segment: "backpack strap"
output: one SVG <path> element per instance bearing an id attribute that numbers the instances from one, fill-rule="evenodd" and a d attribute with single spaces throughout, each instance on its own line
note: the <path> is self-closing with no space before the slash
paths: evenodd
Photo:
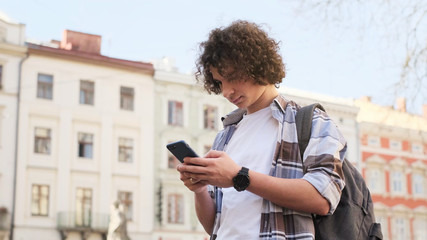
<path id="1" fill-rule="evenodd" d="M 306 106 L 305 106 L 299 109 L 296 115 L 295 121 L 296 125 L 298 140 L 299 147 L 301 156 L 302 161 L 303 159 L 303 155 L 310 139 L 311 135 L 313 113 L 316 107 L 324 111 L 326 110 L 323 107 L 320 103 L 316 103 Z"/>

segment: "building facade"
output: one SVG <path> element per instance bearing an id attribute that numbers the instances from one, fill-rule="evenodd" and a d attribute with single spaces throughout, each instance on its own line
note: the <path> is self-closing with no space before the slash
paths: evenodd
<path id="1" fill-rule="evenodd" d="M 56 41 L 46 44 L 28 43 L 28 57 L 22 64 L 21 96 L 19 106 L 19 120 L 16 198 L 16 207 L 13 233 L 14 239 L 56 239 L 105 239 L 108 227 L 111 204 L 118 199 L 123 205 L 126 216 L 129 235 L 134 239 L 149 239 L 153 228 L 153 146 L 153 127 L 154 83 L 153 78 L 154 70 L 152 64 L 106 57 L 100 54 L 101 36 L 65 30 L 62 41 Z"/>
<path id="2" fill-rule="evenodd" d="M 358 117 L 359 126 L 360 148 L 363 173 L 374 201 L 376 218 L 382 225 L 384 239 L 397 240 L 413 239 L 417 240 L 426 239 L 427 233 L 427 118 L 407 113 L 404 99 L 399 99 L 396 108 L 379 106 L 372 103 L 368 97 L 355 103 L 361 108 Z"/>
<path id="3" fill-rule="evenodd" d="M 15 172 L 16 142 L 17 110 L 18 97 L 19 75 L 21 64 L 26 55 L 25 38 L 25 25 L 16 23 L 0 12 L 0 240 L 7 239 L 9 235 L 12 213 L 14 206 L 13 190 Z"/>
<path id="4" fill-rule="evenodd" d="M 155 136 L 154 140 L 156 175 L 155 173 L 156 191 L 156 221 L 153 239 L 170 240 L 200 240 L 209 239 L 202 226 L 198 221 L 194 208 L 194 194 L 184 186 L 179 177 L 176 167 L 178 160 L 167 151 L 166 146 L 170 142 L 185 140 L 198 154 L 202 156 L 209 151 L 218 130 L 222 128 L 220 117 L 231 111 L 234 107 L 225 99 L 221 96 L 207 94 L 201 86 L 197 84 L 193 75 L 179 73 L 175 71 L 168 65 L 156 64 L 155 79 L 156 83 L 155 92 Z"/>

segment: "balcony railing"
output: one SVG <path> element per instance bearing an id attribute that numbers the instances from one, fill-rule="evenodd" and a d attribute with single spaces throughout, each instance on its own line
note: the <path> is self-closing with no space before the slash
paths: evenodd
<path id="1" fill-rule="evenodd" d="M 94 232 L 106 233 L 108 229 L 109 221 L 109 215 L 100 213 L 90 214 L 78 214 L 75 212 L 59 212 L 57 220 L 57 228 L 60 230 L 77 231 L 81 231 L 88 230 Z"/>

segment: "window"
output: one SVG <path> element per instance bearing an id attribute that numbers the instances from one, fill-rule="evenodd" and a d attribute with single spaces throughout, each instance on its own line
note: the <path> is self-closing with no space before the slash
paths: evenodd
<path id="1" fill-rule="evenodd" d="M 402 145 L 401 141 L 394 140 L 390 140 L 390 149 L 396 150 L 400 150 L 398 151 L 402 150 Z"/>
<path id="2" fill-rule="evenodd" d="M 118 193 L 118 199 L 124 208 L 123 210 L 124 214 L 125 212 L 126 220 L 132 220 L 133 216 L 132 217 L 133 209 L 132 192 L 128 192 L 120 191 Z"/>
<path id="3" fill-rule="evenodd" d="M 39 72 L 38 76 L 37 89 L 37 97 L 39 98 L 48 99 L 52 99 L 53 97 L 53 77 L 52 75 L 40 74 Z"/>
<path id="4" fill-rule="evenodd" d="M 384 177 L 382 173 L 379 169 L 372 169 L 367 171 L 369 171 L 368 185 L 370 190 L 374 193 L 382 193 L 383 191 L 383 179 Z"/>
<path id="5" fill-rule="evenodd" d="M 78 156 L 84 158 L 92 158 L 93 156 L 93 136 L 92 134 L 82 133 L 78 133 Z"/>
<path id="6" fill-rule="evenodd" d="M 3 67 L 4 66 L 0 65 L 0 91 L 3 87 Z"/>
<path id="7" fill-rule="evenodd" d="M 169 101 L 168 104 L 168 123 L 169 125 L 178 126 L 183 126 L 183 104 L 182 102 L 174 101 Z"/>
<path id="8" fill-rule="evenodd" d="M 92 189 L 86 188 L 77 188 L 76 195 L 76 225 L 79 226 L 90 227 L 91 222 L 92 202 Z"/>
<path id="9" fill-rule="evenodd" d="M 377 214 L 375 211 L 376 222 L 381 224 L 381 228 L 383 236 L 383 239 L 389 239 L 388 236 L 388 221 L 387 214 L 383 213 L 381 214 Z"/>
<path id="10" fill-rule="evenodd" d="M 402 172 L 396 171 L 392 173 L 392 189 L 394 193 L 404 194 L 404 176 Z"/>
<path id="11" fill-rule="evenodd" d="M 217 107 L 208 105 L 204 105 L 204 128 L 206 129 L 215 130 L 217 127 L 217 122 L 218 116 L 217 118 L 218 112 Z"/>
<path id="12" fill-rule="evenodd" d="M 134 90 L 133 88 L 125 87 L 121 87 L 120 90 L 120 108 L 126 110 L 133 110 L 134 108 Z"/>
<path id="13" fill-rule="evenodd" d="M 368 136 L 368 146 L 379 147 L 380 145 L 380 141 L 379 137 L 375 136 Z"/>
<path id="14" fill-rule="evenodd" d="M 419 218 L 415 218 L 414 223 L 414 228 L 413 226 L 414 232 L 414 240 L 425 240 L 425 238 L 427 235 L 427 220 L 425 219 Z M 386 239 L 385 237 L 384 239 Z M 383 231 L 384 233 L 384 230 Z"/>
<path id="15" fill-rule="evenodd" d="M 423 196 L 424 194 L 424 176 L 422 174 L 418 173 L 414 173 L 412 176 L 413 180 L 413 184 L 412 186 L 413 190 L 413 194 L 417 196 Z"/>
<path id="16" fill-rule="evenodd" d="M 412 150 L 412 152 L 415 153 L 423 153 L 423 149 L 422 144 L 418 143 L 413 143 L 411 144 Z"/>
<path id="17" fill-rule="evenodd" d="M 94 105 L 94 82 L 90 81 L 81 80 L 80 83 L 80 104 Z"/>
<path id="18" fill-rule="evenodd" d="M 32 197 L 31 212 L 32 216 L 48 216 L 49 198 L 49 186 L 47 185 L 39 185 L 36 184 L 32 185 Z"/>
<path id="19" fill-rule="evenodd" d="M 184 207 L 183 196 L 180 194 L 169 194 L 168 197 L 168 217 L 167 215 L 168 223 L 173 223 L 177 224 L 177 223 L 181 224 L 184 223 Z"/>
<path id="20" fill-rule="evenodd" d="M 52 153 L 51 152 L 51 130 L 46 128 L 40 128 L 36 127 L 35 130 L 34 150 L 35 153 L 48 154 Z"/>
<path id="21" fill-rule="evenodd" d="M 407 221 L 403 218 L 396 218 L 394 219 L 393 234 L 393 239 L 398 240 L 405 240 L 409 239 L 407 235 L 408 235 L 408 233 L 407 228 L 408 230 Z"/>
<path id="22" fill-rule="evenodd" d="M 122 162 L 132 162 L 133 160 L 133 140 L 128 138 L 119 138 L 119 161 Z"/>

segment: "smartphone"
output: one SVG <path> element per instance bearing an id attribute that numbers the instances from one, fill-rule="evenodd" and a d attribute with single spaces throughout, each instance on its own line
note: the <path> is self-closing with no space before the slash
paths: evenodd
<path id="1" fill-rule="evenodd" d="M 167 149 L 181 162 L 183 162 L 185 157 L 198 157 L 198 156 L 184 140 L 181 140 L 179 141 L 167 144 Z"/>

